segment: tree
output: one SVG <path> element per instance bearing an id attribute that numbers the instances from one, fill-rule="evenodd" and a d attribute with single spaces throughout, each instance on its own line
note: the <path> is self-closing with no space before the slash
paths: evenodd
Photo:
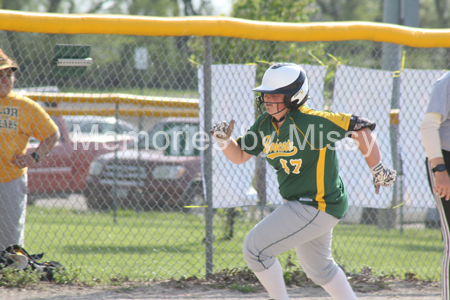
<path id="1" fill-rule="evenodd" d="M 37 11 L 42 10 L 41 7 L 44 7 L 46 12 L 57 12 L 62 2 L 66 1 L 68 0 L 31 0 L 33 1 L 27 0 L 0 0 L 0 7 L 1 9 L 21 11 Z"/>
<path id="2" fill-rule="evenodd" d="M 450 28 L 450 11 L 449 13 L 450 5 L 450 0 L 433 0 L 434 7 L 434 11 L 430 2 L 430 0 L 426 1 L 421 1 L 425 3 L 423 3 L 424 9 L 426 9 L 431 13 L 427 14 L 421 14 L 422 20 L 423 20 L 422 25 L 426 25 L 428 29 L 430 27 L 439 28 Z M 446 68 L 450 67 L 450 48 L 445 48 L 446 55 L 444 55 L 442 64 L 443 63 Z M 433 17 L 437 14 L 437 18 Z"/>
<path id="3" fill-rule="evenodd" d="M 119 0 L 89 0 L 90 8 L 85 13 L 108 13 L 132 15 L 153 16 L 189 16 L 207 14 L 211 12 L 211 4 L 210 0 L 202 0 L 198 2 L 197 6 L 194 5 L 192 0 L 184 0 L 180 1 L 174 0 L 129 0 L 125 1 Z"/>
<path id="4" fill-rule="evenodd" d="M 382 9 L 383 1 L 377 0 L 368 0 L 364 1 L 356 0 L 316 0 L 315 3 L 319 8 L 318 12 L 311 16 L 311 20 L 316 21 L 365 21 L 382 22 Z"/>
<path id="5" fill-rule="evenodd" d="M 155 16 L 179 16 L 179 9 L 178 4 L 176 0 L 169 0 L 171 1 L 163 0 L 154 0 L 150 1 L 146 0 L 131 0 L 128 9 L 128 14 L 132 15 Z"/>
<path id="6" fill-rule="evenodd" d="M 59 7 L 61 3 L 61 0 L 50 0 L 48 4 L 47 12 L 55 13 L 57 12 Z"/>
<path id="7" fill-rule="evenodd" d="M 450 8 L 450 0 L 421 0 L 420 15 L 421 27 L 426 28 L 450 28 L 450 12 L 448 11 Z"/>
<path id="8" fill-rule="evenodd" d="M 278 0 L 238 0 L 233 4 L 231 16 L 233 17 L 253 20 L 287 22 L 306 22 L 309 20 L 309 16 L 316 10 L 312 5 L 315 0 L 284 0 L 286 1 Z"/>
<path id="9" fill-rule="evenodd" d="M 304 63 L 312 58 L 307 51 L 319 51 L 320 45 L 314 45 L 308 48 L 302 46 L 298 43 L 293 43 L 289 45 L 266 41 L 257 41 L 241 39 L 217 38 L 213 38 L 213 44 L 214 62 L 217 63 L 236 63 L 255 63 L 259 61 L 271 62 L 276 61 L 285 61 L 289 59 L 295 60 L 298 63 Z M 280 22 L 308 22 L 311 14 L 315 13 L 317 10 L 314 6 L 314 0 L 238 0 L 233 4 L 231 16 L 233 17 L 254 20 Z M 197 52 L 200 56 L 203 49 L 198 49 Z M 267 68 L 267 65 L 261 65 L 262 69 Z M 197 42 L 197 46 L 202 44 Z M 191 47 L 196 47 L 192 43 Z"/>
<path id="10" fill-rule="evenodd" d="M 21 9 L 26 3 L 26 1 L 24 0 L 2 0 L 1 5 L 2 3 L 1 7 L 2 9 L 11 10 L 21 10 Z"/>

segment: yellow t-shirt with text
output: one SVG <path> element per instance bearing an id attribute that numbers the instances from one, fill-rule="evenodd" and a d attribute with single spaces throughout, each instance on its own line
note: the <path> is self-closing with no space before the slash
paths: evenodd
<path id="1" fill-rule="evenodd" d="M 33 137 L 40 141 L 50 136 L 58 131 L 58 127 L 40 105 L 28 98 L 11 91 L 6 98 L 0 98 L 0 182 L 9 182 L 19 178 L 26 173 L 27 168 L 20 168 L 11 163 L 14 155 L 20 155 L 25 154 L 28 146 L 29 137 Z"/>

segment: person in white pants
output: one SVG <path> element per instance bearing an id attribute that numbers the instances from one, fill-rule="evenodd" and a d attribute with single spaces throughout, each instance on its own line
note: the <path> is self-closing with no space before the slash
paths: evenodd
<path id="1" fill-rule="evenodd" d="M 430 98 L 429 104 L 420 129 L 423 143 L 427 157 L 426 162 L 426 166 L 428 177 L 436 203 L 436 207 L 439 213 L 444 247 L 441 271 L 441 289 L 442 299 L 446 300 L 450 300 L 450 225 L 450 179 L 449 175 L 450 163 L 450 72 L 447 72 L 440 78 L 434 84 Z"/>
<path id="2" fill-rule="evenodd" d="M 271 66 L 265 73 L 261 85 L 253 90 L 262 94 L 256 99 L 259 108 L 264 104 L 266 109 L 247 132 L 236 140 L 231 138 L 234 122 L 222 122 L 214 126 L 211 131 L 212 136 L 219 144 L 225 156 L 235 164 L 245 163 L 254 155 L 264 154 L 269 164 L 275 168 L 279 185 L 279 191 L 285 202 L 253 228 L 248 234 L 243 244 L 243 254 L 248 265 L 268 292 L 270 297 L 277 300 L 289 299 L 284 281 L 281 265 L 275 256 L 294 248 L 303 269 L 308 277 L 321 286 L 336 300 L 352 300 L 357 299 L 343 271 L 333 260 L 331 251 L 332 229 L 344 215 L 348 208 L 347 195 L 344 184 L 339 176 L 335 142 L 346 137 L 353 138 L 364 156 L 372 172 L 376 194 L 381 186 L 391 187 L 397 173 L 383 165 L 378 145 L 372 132 L 375 128 L 375 122 L 349 114 L 332 113 L 314 110 L 305 105 L 308 95 L 308 79 L 305 72 L 298 64 L 281 63 Z"/>

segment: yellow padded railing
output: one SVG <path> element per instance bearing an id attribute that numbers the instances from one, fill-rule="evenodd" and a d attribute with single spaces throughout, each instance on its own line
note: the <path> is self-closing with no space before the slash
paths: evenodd
<path id="1" fill-rule="evenodd" d="M 117 114 L 123 117 L 160 117 L 164 118 L 171 117 L 199 117 L 199 111 L 190 109 L 189 110 L 173 109 L 149 108 L 144 109 L 118 109 Z M 86 115 L 109 116 L 116 116 L 116 109 L 70 109 L 48 108 L 44 109 L 51 115 L 57 116 L 66 115 Z"/>
<path id="2" fill-rule="evenodd" d="M 80 104 L 84 103 L 95 104 L 108 104 L 135 105 L 139 107 L 133 108 L 119 108 L 117 112 L 120 116 L 131 117 L 198 117 L 198 99 L 188 98 L 179 98 L 131 95 L 121 94 L 92 94 L 70 93 L 49 93 L 27 92 L 24 95 L 35 101 L 55 103 L 73 103 Z M 52 115 L 91 115 L 112 116 L 116 115 L 116 109 L 112 108 L 96 108 L 84 109 L 62 108 L 46 108 L 47 112 Z"/>
<path id="3" fill-rule="evenodd" d="M 198 109 L 198 99 L 190 98 L 176 98 L 168 97 L 144 96 L 121 94 L 93 94 L 71 93 L 51 93 L 27 92 L 24 95 L 35 101 L 62 103 L 84 103 L 103 104 L 108 103 L 126 105 L 132 105 L 153 106 L 167 108 Z"/>
<path id="4" fill-rule="evenodd" d="M 200 17 L 152 17 L 117 15 L 69 14 L 40 13 L 0 10 L 0 30 L 60 34 L 110 34 L 156 36 L 221 36 L 260 40 L 309 42 L 314 41 L 332 41 L 365 40 L 398 44 L 414 47 L 430 48 L 435 47 L 450 47 L 450 29 L 422 29 L 383 23 L 367 22 L 333 22 L 311 23 L 293 23 L 263 22 L 233 18 L 208 16 Z"/>

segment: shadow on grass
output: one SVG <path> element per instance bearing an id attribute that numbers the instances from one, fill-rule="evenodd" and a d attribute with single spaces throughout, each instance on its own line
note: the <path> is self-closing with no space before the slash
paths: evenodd
<path id="1" fill-rule="evenodd" d="M 119 246 L 92 246 L 86 245 L 82 246 L 78 245 L 69 245 L 64 247 L 64 251 L 68 253 L 77 254 L 121 254 L 125 253 L 132 254 L 149 254 L 153 252 L 158 253 L 164 252 L 169 253 L 192 253 L 192 249 L 199 249 L 203 248 L 200 242 L 194 244 L 186 245 L 178 247 L 179 246 L 164 246 L 160 245 L 144 246 L 127 246 L 123 245 Z"/>
<path id="2" fill-rule="evenodd" d="M 405 245 L 395 245 L 396 248 L 402 249 L 408 251 L 418 251 L 433 252 L 442 253 L 443 251 L 443 246 L 428 245 L 422 246 L 424 245 L 409 245 L 403 244 Z"/>

